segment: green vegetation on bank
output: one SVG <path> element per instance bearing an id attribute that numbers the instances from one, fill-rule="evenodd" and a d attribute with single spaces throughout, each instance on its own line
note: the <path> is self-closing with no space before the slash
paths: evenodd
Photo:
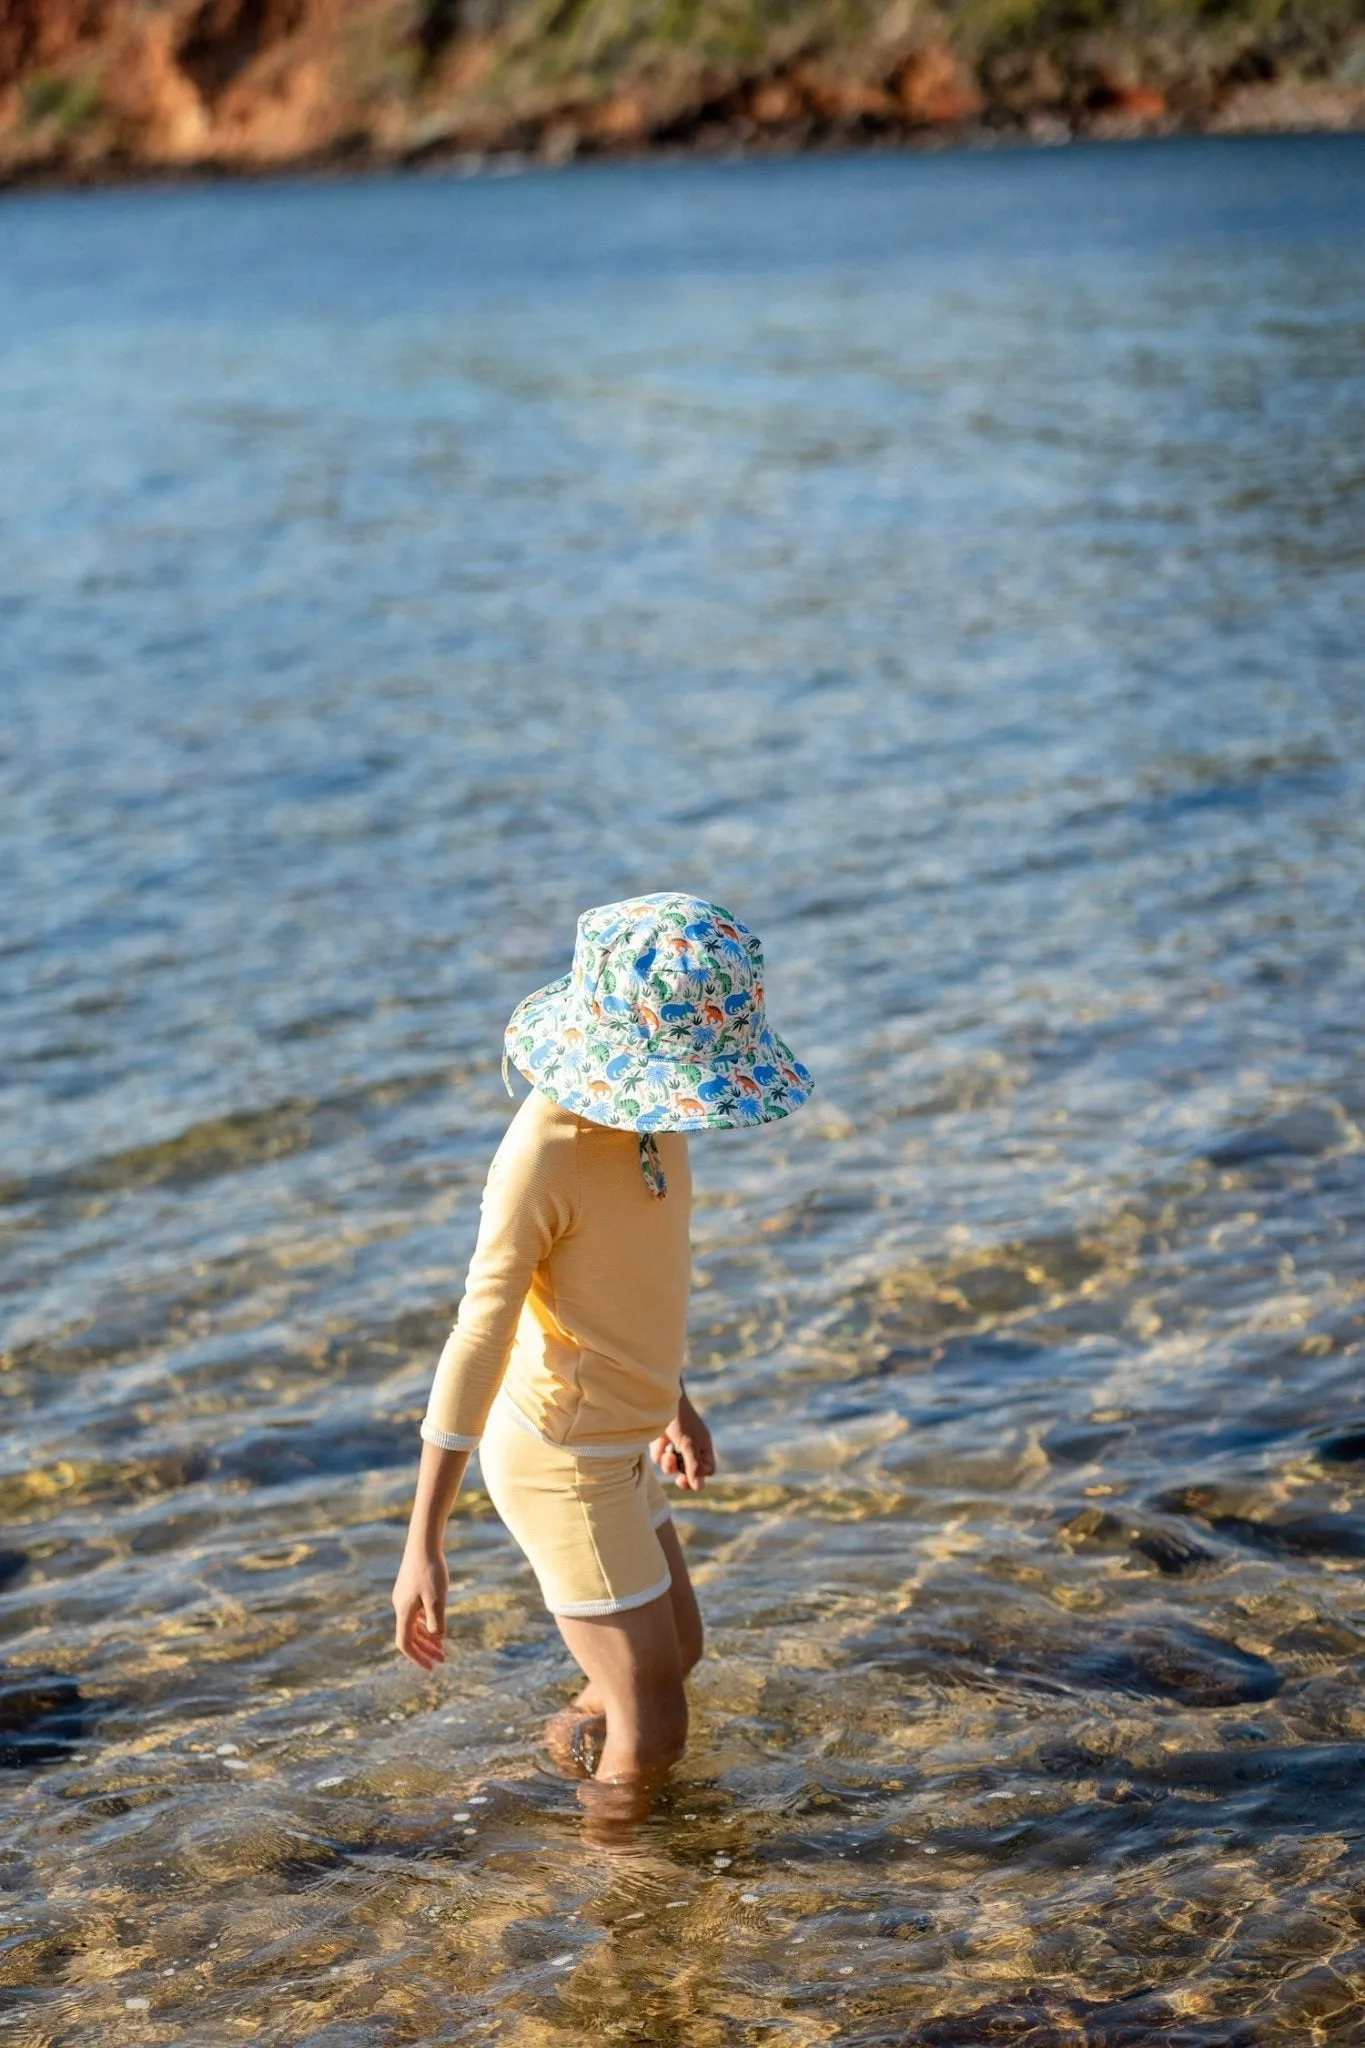
<path id="1" fill-rule="evenodd" d="M 788 148 L 834 143 L 967 138 L 982 131 L 1055 139 L 1193 129 L 1365 125 L 1365 0 L 810 0 L 160 0 L 10 0 L 0 14 L 0 176 L 99 177 L 202 165 L 244 169 L 331 160 L 405 161 L 444 152 L 533 151 L 550 158 L 660 146 Z"/>

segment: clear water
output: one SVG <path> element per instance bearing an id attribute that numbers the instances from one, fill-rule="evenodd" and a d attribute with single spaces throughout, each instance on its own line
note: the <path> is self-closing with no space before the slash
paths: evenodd
<path id="1" fill-rule="evenodd" d="M 0 601 L 3 605 L 3 1474 L 4 2041 L 382 2048 L 393 2042 L 1176 2045 L 1364 2042 L 1365 1286 L 1360 596 L 1365 555 L 1365 140 L 1336 138 L 22 198 L 0 208 Z M 572 1674 L 522 1563 L 473 1486 L 452 1523 L 452 1657 L 429 1679 L 394 1657 L 389 1608 L 430 1372 L 458 1297 L 485 1162 L 507 1115 L 496 1059 L 513 1002 L 563 967 L 580 906 L 661 885 L 713 894 L 766 935 L 773 1017 L 820 1078 L 816 1101 L 789 1125 L 698 1141 L 693 1386 L 718 1432 L 721 1475 L 677 1512 L 711 1631 L 686 1767 L 631 1846 L 598 1845 L 537 1743 Z"/>

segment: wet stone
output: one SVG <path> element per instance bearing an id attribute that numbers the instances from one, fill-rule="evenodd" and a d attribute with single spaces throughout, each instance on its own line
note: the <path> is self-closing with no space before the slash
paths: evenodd
<path id="1" fill-rule="evenodd" d="M 1119 1632 L 1099 1644 L 1080 1660 L 1080 1669 L 1092 1680 L 1138 1694 L 1156 1694 L 1192 1706 L 1212 1707 L 1274 1698 L 1282 1680 L 1272 1663 L 1189 1625 L 1174 1623 L 1166 1628 L 1136 1628 Z"/>
<path id="2" fill-rule="evenodd" d="M 1049 1429 L 1041 1438 L 1042 1447 L 1051 1459 L 1064 1464 L 1085 1464 L 1101 1460 L 1106 1451 L 1132 1434 L 1131 1425 L 1105 1425 L 1066 1422 Z"/>
<path id="3" fill-rule="evenodd" d="M 1155 1497 L 1153 1505 L 1169 1513 L 1192 1515 L 1224 1537 L 1256 1550 L 1283 1555 L 1353 1558 L 1365 1557 L 1365 1520 L 1354 1516 L 1286 1510 L 1275 1505 L 1263 1506 L 1254 1494 L 1212 1486 L 1198 1485 L 1172 1489 Z"/>
<path id="4" fill-rule="evenodd" d="M 1325 1462 L 1337 1464 L 1365 1463 L 1365 1422 L 1357 1426 L 1334 1433 L 1319 1440 L 1314 1446 L 1315 1455 Z"/>
<path id="5" fill-rule="evenodd" d="M 241 1477 L 260 1487 L 284 1486 L 306 1476 L 347 1476 L 401 1466 L 411 1461 L 413 1430 L 408 1423 L 375 1417 L 339 1426 L 325 1417 L 316 1422 L 280 1424 L 221 1450 L 216 1467 L 226 1477 Z"/>
<path id="6" fill-rule="evenodd" d="M 64 1675 L 30 1674 L 0 1678 L 0 1768 L 13 1769 L 57 1763 L 69 1756 L 101 1710 L 84 1695 L 79 1684 Z"/>
<path id="7" fill-rule="evenodd" d="M 1343 1118 L 1335 1107 L 1309 1105 L 1268 1121 L 1234 1137 L 1215 1147 L 1207 1154 L 1212 1164 L 1223 1167 L 1236 1167 L 1282 1156 L 1316 1155 L 1342 1142 L 1346 1132 Z"/>
<path id="8" fill-rule="evenodd" d="M 1141 1521 L 1096 1508 L 1086 1508 L 1062 1525 L 1061 1537 L 1073 1548 L 1114 1552 L 1126 1550 L 1153 1563 L 1166 1576 L 1180 1576 L 1215 1561 L 1213 1552 L 1174 1526 Z"/>

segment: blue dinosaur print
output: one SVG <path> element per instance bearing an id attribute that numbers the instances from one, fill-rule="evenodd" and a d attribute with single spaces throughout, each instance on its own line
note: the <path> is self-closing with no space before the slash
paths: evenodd
<path id="1" fill-rule="evenodd" d="M 811 1076 L 767 1023 L 763 997 L 763 954 L 758 940 L 727 909 L 691 896 L 657 892 L 587 911 L 579 918 L 571 972 L 525 998 L 507 1025 L 506 1057 L 541 1090 L 594 1122 L 641 1132 L 748 1126 L 786 1116 L 805 1103 L 813 1086 Z M 641 1152 L 646 1182 L 654 1194 L 664 1193 L 658 1162 Z"/>

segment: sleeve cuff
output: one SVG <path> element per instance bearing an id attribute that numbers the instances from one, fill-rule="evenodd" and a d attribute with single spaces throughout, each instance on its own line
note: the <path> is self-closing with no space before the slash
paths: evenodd
<path id="1" fill-rule="evenodd" d="M 480 1440 L 478 1436 L 464 1435 L 438 1430 L 424 1419 L 420 1428 L 420 1435 L 422 1439 L 441 1448 L 451 1450 L 471 1450 L 477 1448 Z"/>

